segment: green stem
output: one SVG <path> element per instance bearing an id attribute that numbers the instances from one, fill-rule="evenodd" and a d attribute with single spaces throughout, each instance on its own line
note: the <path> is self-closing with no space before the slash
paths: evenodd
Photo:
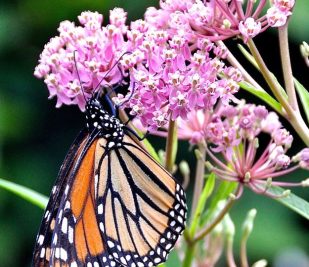
<path id="1" fill-rule="evenodd" d="M 175 159 L 176 154 L 175 151 L 175 145 L 177 145 L 178 144 L 174 141 L 177 137 L 176 121 L 174 121 L 171 119 L 170 118 L 168 132 L 166 143 L 166 160 L 165 167 L 167 171 L 172 172 L 173 170 Z"/>
<path id="2" fill-rule="evenodd" d="M 195 184 L 195 190 L 197 185 L 198 184 L 202 184 L 200 188 L 202 192 L 199 193 L 197 200 L 198 200 L 196 204 L 196 208 L 192 209 L 192 214 L 193 214 L 191 223 L 190 228 L 185 231 L 185 238 L 187 242 L 187 246 L 185 254 L 185 258 L 183 262 L 183 267 L 190 267 L 192 263 L 195 249 L 196 243 L 192 242 L 200 222 L 201 215 L 203 211 L 208 197 L 211 191 L 210 187 L 206 183 L 202 190 L 204 180 L 204 176 L 205 164 L 204 166 L 206 150 L 204 145 L 200 145 L 200 149 L 203 149 L 197 155 L 198 160 L 197 165 L 196 177 Z M 202 182 L 197 183 L 197 180 Z M 194 194 L 197 192 L 194 190 Z M 198 165 L 201 164 L 201 166 Z"/>
<path id="3" fill-rule="evenodd" d="M 229 267 L 237 267 L 237 265 L 236 265 L 233 253 L 233 241 L 234 240 L 231 239 L 227 240 L 227 244 L 226 253 L 227 263 Z"/>
<path id="4" fill-rule="evenodd" d="M 197 164 L 195 176 L 194 187 L 193 197 L 192 204 L 191 208 L 192 214 L 196 214 L 196 212 L 197 206 L 199 201 L 200 203 L 200 197 L 202 192 L 204 179 L 205 171 L 206 148 L 206 144 L 199 144 L 199 147 L 197 157 Z"/>
<path id="5" fill-rule="evenodd" d="M 193 240 L 199 225 L 201 216 L 205 206 L 211 190 L 208 185 L 208 183 L 206 183 L 200 195 L 199 200 L 197 204 L 196 211 L 195 209 L 194 214 L 192 222 L 189 230 L 190 232 L 191 241 L 192 240 Z M 214 174 L 211 174 L 213 177 L 214 178 Z M 211 177 L 207 178 L 210 179 L 211 179 Z M 204 179 L 201 180 L 204 181 Z"/>
<path id="6" fill-rule="evenodd" d="M 46 206 L 48 201 L 48 198 L 41 194 L 33 190 L 28 188 L 3 179 L 0 179 L 0 188 L 6 189 L 6 190 L 11 192 L 17 195 L 31 203 L 43 209 L 45 209 Z"/>
<path id="7" fill-rule="evenodd" d="M 291 106 L 289 105 L 288 101 L 282 94 L 279 87 L 277 86 L 277 82 L 274 78 L 270 71 L 268 69 L 262 57 L 254 43 L 252 39 L 248 39 L 248 46 L 250 50 L 251 53 L 255 59 L 264 78 L 273 93 L 277 99 L 282 105 L 286 111 L 290 113 L 292 110 Z"/>
<path id="8" fill-rule="evenodd" d="M 205 206 L 206 201 L 209 196 L 209 188 L 205 185 L 197 206 L 190 229 L 186 231 L 185 235 L 185 239 L 187 242 L 187 246 L 185 254 L 185 257 L 183 262 L 182 267 L 191 267 L 194 255 L 195 250 L 197 243 L 213 230 L 217 224 L 221 222 L 221 221 L 230 209 L 232 206 L 235 200 L 234 198 L 230 198 L 225 206 L 220 212 L 213 222 L 204 230 L 195 237 L 195 234 L 199 224 L 202 211 Z"/>
<path id="9" fill-rule="evenodd" d="M 309 147 L 309 129 L 303 119 L 300 113 L 295 111 L 289 103 L 286 97 L 282 94 L 281 90 L 273 76 L 267 67 L 261 56 L 252 39 L 248 39 L 248 45 L 251 52 L 256 61 L 265 80 L 278 101 L 281 103 L 286 112 L 286 118 L 294 128 L 295 130 L 305 143 Z"/>
<path id="10" fill-rule="evenodd" d="M 225 206 L 220 212 L 213 222 L 210 224 L 195 237 L 193 241 L 195 243 L 201 240 L 215 228 L 217 224 L 221 222 L 221 221 L 228 212 L 233 205 L 235 201 L 235 198 L 230 198 Z"/>
<path id="11" fill-rule="evenodd" d="M 279 35 L 279 43 L 283 75 L 285 84 L 285 88 L 288 96 L 289 105 L 290 104 L 294 110 L 299 112 L 299 108 L 298 106 L 296 93 L 293 81 L 293 77 L 291 64 L 290 57 L 288 38 L 288 23 L 286 23 L 286 24 L 278 29 Z"/>
<path id="12" fill-rule="evenodd" d="M 192 221 L 190 227 L 185 232 L 185 239 L 187 243 L 187 245 L 183 267 L 190 267 L 192 263 L 195 249 L 197 243 L 195 241 L 194 243 L 194 238 L 200 224 L 201 218 L 202 213 L 205 207 L 206 203 L 207 200 L 213 191 L 215 184 L 215 176 L 213 173 L 209 175 L 201 193 L 195 210 L 194 212 L 192 211 L 193 216 L 192 217 Z M 202 155 L 200 155 L 197 159 L 201 160 Z M 204 172 L 201 174 L 204 178 Z M 200 180 L 204 181 L 204 179 Z M 204 153 L 205 155 L 205 150 Z"/>
<path id="13" fill-rule="evenodd" d="M 232 53 L 224 43 L 225 42 L 219 41 L 217 42 L 221 45 L 219 46 L 224 46 L 225 48 L 228 52 L 227 59 L 230 64 L 234 67 L 240 71 L 245 81 L 249 83 L 258 90 L 264 91 L 263 90 L 263 89 L 254 79 L 246 70 Z"/>
<path id="14" fill-rule="evenodd" d="M 190 267 L 192 263 L 194 255 L 195 249 L 195 244 L 192 244 L 192 246 L 189 246 L 189 243 L 185 253 L 185 257 L 183 262 L 182 267 Z"/>

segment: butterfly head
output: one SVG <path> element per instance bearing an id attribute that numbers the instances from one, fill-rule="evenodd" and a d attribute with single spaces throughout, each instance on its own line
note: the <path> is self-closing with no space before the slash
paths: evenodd
<path id="1" fill-rule="evenodd" d="M 86 104 L 86 121 L 87 121 L 86 125 L 89 131 L 90 132 L 97 131 L 100 135 L 105 137 L 111 141 L 118 143 L 122 141 L 123 137 L 123 125 L 118 118 L 108 112 L 103 108 L 103 104 L 97 96 L 93 96 Z"/>

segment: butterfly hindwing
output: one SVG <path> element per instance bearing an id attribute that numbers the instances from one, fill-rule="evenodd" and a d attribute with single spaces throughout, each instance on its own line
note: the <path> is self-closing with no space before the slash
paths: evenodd
<path id="1" fill-rule="evenodd" d="M 96 167 L 97 172 L 96 191 L 96 210 L 101 232 L 107 245 L 107 249 L 114 260 L 126 266 L 154 266 L 166 260 L 167 255 L 177 240 L 184 228 L 186 213 L 185 199 L 183 190 L 168 172 L 156 162 L 127 135 L 126 135 L 121 146 L 109 149 L 108 153 L 103 149 L 98 153 L 101 148 L 106 147 L 106 140 L 102 138 L 98 142 L 97 154 Z"/>
<path id="2" fill-rule="evenodd" d="M 60 169 L 57 179 L 53 188 L 42 220 L 40 229 L 36 239 L 35 250 L 34 248 L 33 266 L 48 266 L 48 262 L 50 253 L 50 246 L 54 228 L 55 224 L 55 219 L 57 215 L 61 201 L 61 197 L 65 189 L 67 182 L 68 178 L 68 174 L 72 168 L 75 159 L 81 149 L 82 145 L 85 141 L 86 132 L 87 131 L 83 130 L 74 141 L 70 148 Z"/>

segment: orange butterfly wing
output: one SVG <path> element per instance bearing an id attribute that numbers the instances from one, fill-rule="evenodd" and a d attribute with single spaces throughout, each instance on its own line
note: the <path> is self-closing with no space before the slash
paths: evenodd
<path id="1" fill-rule="evenodd" d="M 85 266 L 92 264 L 91 266 L 117 266 L 115 261 L 110 259 L 99 231 L 94 206 L 94 178 L 95 152 L 97 140 L 90 140 L 90 136 L 85 136 L 82 141 L 74 143 L 64 163 L 55 186 L 44 216 L 41 229 L 37 238 L 33 262 L 33 266 L 66 266 L 70 267 Z M 64 166 L 67 164 L 71 166 Z"/>
<path id="2" fill-rule="evenodd" d="M 186 208 L 184 192 L 181 187 L 168 172 L 156 162 L 126 134 L 120 147 L 106 148 L 107 144 L 106 139 L 85 135 L 74 143 L 63 165 L 45 213 L 40 232 L 38 236 L 34 256 L 33 266 L 67 266 L 71 267 L 80 266 L 106 267 L 115 266 L 155 266 L 164 261 L 184 228 L 186 216 Z"/>

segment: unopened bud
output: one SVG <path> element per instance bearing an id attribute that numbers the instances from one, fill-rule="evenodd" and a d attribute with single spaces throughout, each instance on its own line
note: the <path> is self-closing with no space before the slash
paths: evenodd
<path id="1" fill-rule="evenodd" d="M 235 226 L 232 220 L 229 215 L 230 214 L 228 214 L 224 216 L 223 222 L 224 228 L 226 235 L 227 239 L 231 241 L 234 239 L 235 231 Z"/>
<path id="2" fill-rule="evenodd" d="M 255 209 L 251 209 L 248 213 L 242 227 L 243 233 L 242 232 L 243 238 L 247 238 L 251 233 L 253 229 L 254 225 L 254 220 L 256 216 L 257 212 L 257 210 Z"/>
<path id="3" fill-rule="evenodd" d="M 302 56 L 304 57 L 308 57 L 309 55 L 309 46 L 306 42 L 302 41 L 304 42 L 300 45 L 300 51 Z"/>
<path id="4" fill-rule="evenodd" d="M 190 168 L 188 163 L 187 162 L 187 161 L 182 160 L 179 165 L 179 169 L 181 173 L 184 177 L 186 177 L 190 176 Z"/>
<path id="5" fill-rule="evenodd" d="M 210 172 L 212 172 L 212 171 L 214 167 L 208 160 L 207 162 L 206 160 L 205 165 Z"/>
<path id="6" fill-rule="evenodd" d="M 252 267 L 266 267 L 268 263 L 267 262 L 265 259 L 262 259 L 258 261 L 253 264 Z"/>
<path id="7" fill-rule="evenodd" d="M 301 184 L 303 187 L 309 187 L 309 178 L 307 178 L 307 179 L 302 181 Z"/>

